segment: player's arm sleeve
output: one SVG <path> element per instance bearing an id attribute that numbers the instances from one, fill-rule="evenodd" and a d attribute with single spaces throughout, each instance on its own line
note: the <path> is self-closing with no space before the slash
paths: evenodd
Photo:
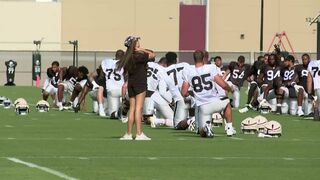
<path id="1" fill-rule="evenodd" d="M 167 86 L 165 81 L 164 80 L 160 80 L 159 83 L 158 90 L 159 88 L 159 93 L 168 103 L 172 102 L 172 96 L 170 92 L 171 91 L 167 91 Z"/>

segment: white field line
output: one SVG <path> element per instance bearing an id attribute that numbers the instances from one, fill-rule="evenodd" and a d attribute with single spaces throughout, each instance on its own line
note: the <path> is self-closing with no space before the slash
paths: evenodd
<path id="1" fill-rule="evenodd" d="M 45 167 L 41 166 L 28 162 L 23 161 L 19 159 L 13 157 L 7 158 L 7 159 L 13 162 L 25 165 L 31 168 L 35 168 L 46 172 L 54 175 L 64 179 L 71 180 L 77 180 L 76 178 L 72 177 L 69 176 L 65 174 L 55 170 Z"/>
<path id="2" fill-rule="evenodd" d="M 199 159 L 220 160 L 231 160 L 235 159 L 250 160 L 287 160 L 285 161 L 292 160 L 320 160 L 320 157 L 268 157 L 260 157 L 240 156 L 216 156 L 218 157 L 212 156 L 161 156 L 157 157 L 153 156 L 154 157 L 142 156 L 27 156 L 21 157 L 23 156 L 17 158 L 30 159 L 78 159 L 82 160 L 95 159 L 145 159 L 150 160 L 171 159 Z M 16 163 L 26 164 L 28 162 L 24 162 L 16 158 L 2 157 L 0 157 L 2 159 L 8 159 L 12 161 L 17 162 L 13 160 L 10 159 L 14 159 L 20 161 Z M 31 164 L 33 163 L 29 163 L 27 164 Z"/>
<path id="3" fill-rule="evenodd" d="M 104 138 L 74 138 L 68 137 L 62 138 L 64 137 L 58 138 L 17 138 L 9 137 L 3 138 L 4 137 L 0 138 L 0 141 L 8 140 L 12 140 L 29 141 L 67 141 L 65 140 L 72 141 L 118 141 L 120 142 L 121 141 L 117 138 L 106 137 Z M 251 139 L 247 139 L 236 137 L 228 137 L 224 135 L 219 135 L 219 137 L 217 138 L 213 138 L 212 141 L 230 141 L 230 139 L 234 140 L 245 141 L 261 141 L 262 138 Z M 298 138 L 286 139 L 280 138 L 274 139 L 270 138 L 270 140 L 290 142 L 320 142 L 320 139 L 296 139 Z M 191 139 L 181 138 L 165 139 L 159 138 L 161 139 L 152 139 L 152 141 L 185 141 L 200 142 L 203 140 L 209 140 L 205 138 Z"/>
<path id="4" fill-rule="evenodd" d="M 239 140 L 244 140 L 246 139 L 235 137 L 230 137 L 230 139 Z"/>

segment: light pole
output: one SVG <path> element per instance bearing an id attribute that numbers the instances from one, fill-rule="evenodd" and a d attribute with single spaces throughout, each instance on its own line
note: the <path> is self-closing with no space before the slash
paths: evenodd
<path id="1" fill-rule="evenodd" d="M 68 41 L 70 42 L 68 43 L 73 45 L 73 66 L 79 67 L 78 66 L 78 40 L 73 40 L 75 41 Z"/>
<path id="2" fill-rule="evenodd" d="M 264 0 L 261 0 L 261 13 L 260 28 L 260 52 L 263 52 L 263 31 L 264 17 Z"/>
<path id="3" fill-rule="evenodd" d="M 317 58 L 319 61 L 320 57 L 320 11 L 312 20 L 309 25 L 311 26 L 313 23 L 317 23 Z"/>

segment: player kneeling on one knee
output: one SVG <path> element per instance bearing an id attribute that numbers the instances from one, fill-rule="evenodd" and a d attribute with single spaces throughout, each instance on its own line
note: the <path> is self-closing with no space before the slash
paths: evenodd
<path id="1" fill-rule="evenodd" d="M 226 131 L 228 136 L 232 136 L 235 132 L 232 126 L 232 111 L 229 99 L 226 97 L 219 97 L 215 86 L 219 85 L 219 86 L 228 91 L 232 91 L 231 90 L 230 86 L 222 79 L 221 75 L 220 70 L 217 66 L 212 64 L 208 65 L 204 64 L 203 57 L 204 59 L 204 52 L 197 50 L 193 54 L 195 66 L 191 66 L 183 72 L 183 76 L 184 80 L 182 87 L 182 95 L 185 96 L 189 95 L 188 90 L 190 86 L 194 94 L 195 101 L 198 111 L 196 117 L 196 121 L 198 121 L 200 135 L 203 137 L 213 137 L 213 132 L 211 126 L 212 118 L 212 114 L 218 112 L 224 111 L 224 117 L 227 122 L 226 126 Z"/>

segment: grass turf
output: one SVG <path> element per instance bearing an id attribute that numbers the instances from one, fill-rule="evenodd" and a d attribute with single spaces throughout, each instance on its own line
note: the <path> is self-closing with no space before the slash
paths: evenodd
<path id="1" fill-rule="evenodd" d="M 201 138 L 193 133 L 186 131 L 177 131 L 167 128 L 152 129 L 144 125 L 144 131 L 148 136 L 152 137 L 152 141 L 147 142 L 129 141 L 119 141 L 119 137 L 126 131 L 126 125 L 118 121 L 99 117 L 90 113 L 60 112 L 54 108 L 47 113 L 36 113 L 34 105 L 41 97 L 39 89 L 32 87 L 0 87 L 0 95 L 6 96 L 14 100 L 19 97 L 24 97 L 31 105 L 31 113 L 26 116 L 17 116 L 13 109 L 4 109 L 0 106 L 0 179 L 59 179 L 59 177 L 38 169 L 15 163 L 6 158 L 13 157 L 26 162 L 32 163 L 55 170 L 79 179 L 233 179 L 277 179 L 282 180 L 291 179 L 319 179 L 320 165 L 320 123 L 295 116 L 269 114 L 266 118 L 279 121 L 283 127 L 283 136 L 279 138 L 259 138 L 255 135 L 245 135 L 240 133 L 240 121 L 246 117 L 258 115 L 255 111 L 241 114 L 234 110 L 234 125 L 239 133 L 233 138 L 226 137 L 222 127 L 214 129 L 217 137 L 210 139 Z M 242 98 L 242 102 L 246 99 Z"/>

